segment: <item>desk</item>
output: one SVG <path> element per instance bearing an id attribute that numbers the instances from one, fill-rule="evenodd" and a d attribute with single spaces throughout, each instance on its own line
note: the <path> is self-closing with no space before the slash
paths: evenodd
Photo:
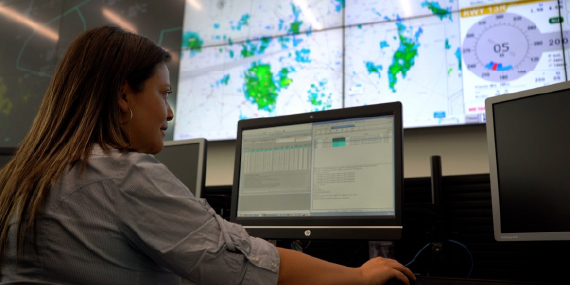
<path id="1" fill-rule="evenodd" d="M 534 281 L 528 282 L 501 280 L 472 279 L 470 278 L 454 278 L 434 277 L 420 276 L 416 276 L 417 278 L 416 285 L 458 285 L 456 284 L 465 285 L 546 285 L 565 284 L 563 283 L 559 283 L 545 282 L 543 283 Z"/>

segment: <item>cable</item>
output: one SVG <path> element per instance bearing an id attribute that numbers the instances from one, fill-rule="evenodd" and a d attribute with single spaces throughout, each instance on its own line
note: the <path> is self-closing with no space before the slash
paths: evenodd
<path id="1" fill-rule="evenodd" d="M 463 244 L 459 242 L 452 240 L 446 240 L 448 241 L 456 244 L 459 245 L 465 249 L 466 249 L 470 257 L 471 261 L 471 267 L 469 272 L 467 276 L 468 277 L 470 277 L 473 269 L 474 267 L 474 260 L 472 255 L 469 249 Z"/>
<path id="2" fill-rule="evenodd" d="M 292 241 L 291 244 L 291 249 L 301 252 L 303 252 L 303 248 L 302 247 L 299 243 L 298 241 Z"/>
<path id="3" fill-rule="evenodd" d="M 311 241 L 308 242 L 306 246 L 303 247 L 301 244 L 301 241 L 297 240 L 293 240 L 291 243 L 291 249 L 302 252 L 306 249 L 308 248 L 311 243 Z"/>
<path id="4" fill-rule="evenodd" d="M 449 242 L 454 243 L 464 248 L 468 253 L 470 257 L 471 261 L 471 267 L 467 277 L 470 277 L 474 267 L 474 260 L 472 254 L 468 248 L 463 244 L 454 240 L 446 240 Z M 408 267 L 413 263 L 423 250 L 424 250 L 432 243 L 428 243 L 421 249 L 418 252 L 412 260 L 404 266 Z"/>
<path id="5" fill-rule="evenodd" d="M 428 247 L 431 243 L 426 244 L 422 249 L 420 249 L 413 259 L 408 263 L 404 266 L 407 267 L 412 264 L 423 250 Z"/>

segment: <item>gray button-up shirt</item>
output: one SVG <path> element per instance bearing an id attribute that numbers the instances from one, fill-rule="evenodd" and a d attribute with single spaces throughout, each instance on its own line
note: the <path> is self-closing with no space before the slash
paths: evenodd
<path id="1" fill-rule="evenodd" d="M 16 226 L 11 226 L 9 240 L 2 258 L 0 284 L 10 284 L 18 281 L 43 284 L 181 284 L 180 275 L 197 284 L 276 284 L 279 270 L 279 256 L 275 247 L 264 240 L 248 236 L 241 226 L 226 221 L 217 215 L 205 200 L 195 198 L 187 188 L 164 166 L 151 155 L 136 153 L 121 154 L 116 149 L 105 153 L 97 144 L 82 174 L 80 163 L 67 170 L 50 191 L 39 217 L 36 235 L 36 249 L 31 245 L 32 237 L 28 235 L 23 252 L 16 263 L 15 249 L 16 239 Z"/>

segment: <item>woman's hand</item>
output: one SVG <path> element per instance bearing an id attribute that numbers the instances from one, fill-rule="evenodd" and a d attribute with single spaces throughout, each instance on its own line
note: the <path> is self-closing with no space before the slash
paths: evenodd
<path id="1" fill-rule="evenodd" d="M 378 285 L 386 283 L 389 279 L 396 278 L 404 284 L 410 285 L 408 278 L 415 281 L 415 277 L 411 271 L 396 261 L 392 259 L 383 258 L 379 257 L 371 259 L 358 268 L 347 267 L 332 263 L 292 250 L 277 247 L 280 257 L 280 264 L 278 285 L 313 285 L 317 284 L 328 285 Z"/>
<path id="2" fill-rule="evenodd" d="M 405 284 L 409 285 L 411 280 L 415 281 L 415 277 L 411 270 L 401 264 L 395 260 L 387 258 L 378 257 L 371 259 L 362 265 L 359 269 L 360 270 L 365 284 L 372 285 L 384 284 L 389 280 L 395 278 L 402 281 L 404 285 Z"/>

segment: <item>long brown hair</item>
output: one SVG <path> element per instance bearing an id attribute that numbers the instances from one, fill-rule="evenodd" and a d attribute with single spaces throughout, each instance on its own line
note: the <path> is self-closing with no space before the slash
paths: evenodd
<path id="1" fill-rule="evenodd" d="M 128 138 L 122 133 L 119 123 L 119 113 L 118 96 L 125 81 L 136 91 L 142 91 L 144 82 L 154 74 L 157 64 L 170 61 L 170 54 L 147 38 L 126 31 L 118 27 L 106 26 L 91 29 L 79 35 L 71 44 L 55 72 L 40 107 L 31 129 L 19 147 L 13 158 L 0 172 L 0 225 L 2 229 L 0 235 L 0 257 L 7 241 L 11 220 L 17 218 L 18 249 L 29 231 L 36 228 L 37 217 L 50 188 L 61 176 L 68 165 L 73 165 L 81 161 L 84 167 L 94 143 L 100 144 L 104 149 L 115 148 L 125 151 L 129 145 Z"/>

